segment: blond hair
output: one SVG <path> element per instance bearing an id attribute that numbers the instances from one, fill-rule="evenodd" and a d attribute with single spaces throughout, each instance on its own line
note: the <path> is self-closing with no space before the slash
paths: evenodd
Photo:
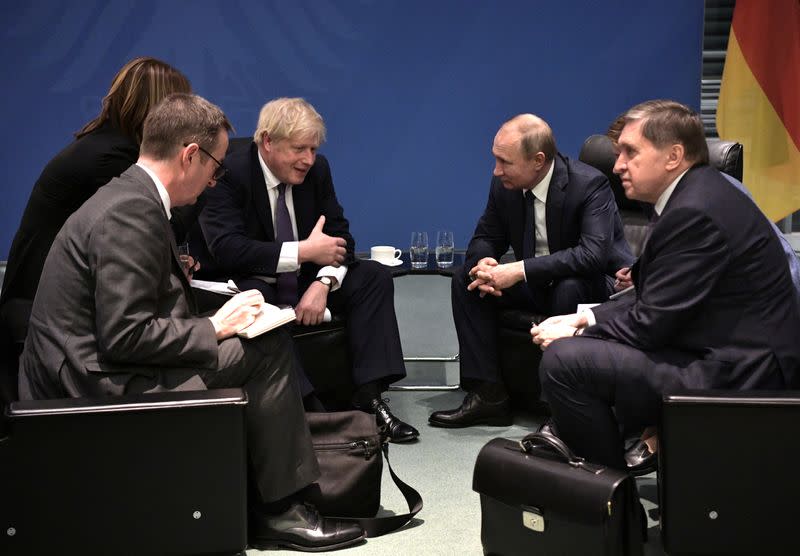
<path id="1" fill-rule="evenodd" d="M 314 138 L 318 145 L 324 142 L 326 137 L 326 130 L 324 122 L 321 116 L 310 103 L 301 98 L 287 98 L 283 97 L 268 102 L 261 109 L 256 130 L 253 135 L 255 143 L 261 143 L 265 135 L 269 137 L 274 141 L 300 136 L 310 136 Z"/>

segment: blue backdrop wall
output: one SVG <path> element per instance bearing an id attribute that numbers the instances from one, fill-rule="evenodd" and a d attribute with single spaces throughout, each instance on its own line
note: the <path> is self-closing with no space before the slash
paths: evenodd
<path id="1" fill-rule="evenodd" d="M 457 247 L 463 249 L 484 206 L 493 163 L 489 148 L 501 122 L 520 112 L 534 112 L 552 123 L 561 152 L 575 157 L 586 136 L 603 131 L 616 115 L 636 102 L 655 97 L 674 98 L 699 109 L 703 3 L 696 0 L 672 0 L 667 11 L 662 0 L 564 0 L 560 2 L 525 0 L 303 0 L 294 1 L 196 0 L 189 2 L 146 0 L 34 0 L 27 2 L 4 2 L 0 10 L 5 61 L 0 71 L 4 100 L 1 107 L 4 126 L 0 163 L 5 175 L 0 213 L 0 259 L 5 259 L 32 186 L 45 163 L 71 140 L 71 135 L 99 111 L 100 101 L 120 65 L 138 55 L 153 55 L 174 64 L 189 77 L 196 92 L 219 104 L 230 117 L 239 136 L 252 134 L 261 104 L 276 96 L 303 96 L 318 108 L 328 125 L 328 141 L 320 150 L 330 158 L 335 184 L 360 252 L 378 242 L 407 248 L 411 230 L 454 229 Z"/>

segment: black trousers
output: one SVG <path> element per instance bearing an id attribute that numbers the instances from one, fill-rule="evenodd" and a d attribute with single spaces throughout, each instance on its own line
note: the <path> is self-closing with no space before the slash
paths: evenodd
<path id="1" fill-rule="evenodd" d="M 501 382 L 498 366 L 497 341 L 499 313 L 504 309 L 528 310 L 535 313 L 549 315 L 574 313 L 579 303 L 600 302 L 606 300 L 611 292 L 611 287 L 605 276 L 599 275 L 595 278 L 569 278 L 558 281 L 547 287 L 529 288 L 526 282 L 521 282 L 503 292 L 502 297 L 486 296 L 481 298 L 476 290 L 471 292 L 467 291 L 467 269 L 457 268 L 453 274 L 451 295 L 453 316 L 459 344 L 460 372 L 462 385 L 468 389 L 474 381 Z"/>
<path id="2" fill-rule="evenodd" d="M 248 460 L 252 484 L 256 485 L 262 502 L 267 503 L 282 499 L 313 483 L 319 476 L 318 464 L 312 447 L 310 434 L 295 376 L 295 359 L 292 352 L 292 340 L 284 330 L 279 329 L 249 340 L 232 337 L 219 343 L 216 369 L 201 371 L 186 382 L 178 384 L 157 384 L 156 379 L 143 375 L 137 375 L 127 383 L 125 393 L 142 393 L 175 389 L 196 389 L 205 386 L 209 388 L 241 387 L 247 393 L 246 419 Z M 175 373 L 178 380 L 186 374 Z"/>
<path id="3" fill-rule="evenodd" d="M 351 373 L 354 384 L 358 386 L 371 382 L 380 382 L 382 389 L 406 376 L 405 368 L 394 306 L 394 289 L 392 276 L 387 266 L 373 261 L 363 260 L 350 266 L 340 288 L 328 295 L 328 307 L 332 313 L 345 316 L 350 355 L 353 362 Z M 245 279 L 236 281 L 240 289 L 254 288 L 260 290 L 267 301 L 274 303 L 276 296 L 275 286 L 256 279 Z M 314 390 L 304 371 L 299 378 L 302 396 Z M 310 284 L 301 282 L 298 295 L 302 296 Z"/>
<path id="4" fill-rule="evenodd" d="M 620 425 L 629 430 L 659 424 L 663 394 L 677 393 L 693 388 L 704 388 L 710 379 L 704 376 L 715 362 L 698 360 L 696 355 L 669 349 L 647 352 L 615 342 L 593 338 L 576 337 L 557 340 L 544 352 L 539 369 L 543 392 L 547 397 L 558 434 L 575 453 L 589 461 L 622 469 L 626 468 L 623 456 L 623 439 L 620 433 Z M 782 376 L 777 368 L 770 383 L 760 384 L 760 388 L 785 388 Z"/>

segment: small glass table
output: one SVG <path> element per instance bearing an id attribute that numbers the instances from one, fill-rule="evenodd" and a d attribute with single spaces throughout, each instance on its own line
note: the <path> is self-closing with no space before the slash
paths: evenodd
<path id="1" fill-rule="evenodd" d="M 447 268 L 441 268 L 437 266 L 434 253 L 429 254 L 427 268 L 411 268 L 409 253 L 404 253 L 401 258 L 403 264 L 390 268 L 393 278 L 408 276 L 430 275 L 451 278 L 455 269 L 463 265 L 464 261 L 464 253 L 455 253 L 453 265 Z M 389 387 L 390 390 L 409 391 L 417 390 L 428 391 L 443 391 L 456 390 L 460 388 L 460 384 L 445 384 L 393 385 Z M 459 361 L 459 353 L 451 355 L 439 356 L 426 356 L 404 357 L 404 361 L 411 363 L 431 363 L 444 365 L 448 363 L 454 363 Z"/>
<path id="2" fill-rule="evenodd" d="M 438 275 L 448 277 L 452 277 L 454 269 L 464 264 L 464 253 L 455 253 L 453 265 L 447 268 L 440 268 L 437 266 L 434 253 L 429 253 L 427 267 L 421 268 L 412 268 L 408 253 L 403 253 L 400 259 L 404 264 L 393 267 L 389 267 L 394 278 L 407 275 Z"/>

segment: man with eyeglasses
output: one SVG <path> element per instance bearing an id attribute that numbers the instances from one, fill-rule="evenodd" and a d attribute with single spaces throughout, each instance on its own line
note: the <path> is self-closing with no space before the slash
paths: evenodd
<path id="1" fill-rule="evenodd" d="M 229 172 L 216 188 L 207 193 L 207 203 L 200 216 L 203 235 L 216 265 L 223 275 L 234 280 L 240 289 L 254 288 L 260 290 L 268 302 L 295 306 L 298 322 L 308 326 L 321 323 L 326 307 L 336 314 L 345 314 L 352 368 L 348 370 L 356 387 L 353 406 L 374 414 L 378 425 L 386 428 L 390 440 L 396 442 L 411 441 L 418 437 L 418 431 L 391 413 L 382 393 L 391 383 L 405 377 L 405 369 L 394 307 L 393 283 L 389 270 L 377 262 L 356 260 L 348 222 L 337 199 L 328 161 L 316 151 L 325 138 L 325 127 L 322 116 L 302 98 L 278 98 L 262 106 L 253 141 L 248 147 L 232 151 L 226 161 Z M 308 410 L 323 410 L 306 375 L 300 375 L 301 388 Z"/>
<path id="2" fill-rule="evenodd" d="M 292 378 L 294 359 L 288 334 L 280 329 L 251 340 L 241 340 L 235 334 L 252 323 L 265 300 L 255 289 L 237 294 L 209 318 L 197 317 L 189 282 L 183 271 L 169 225 L 170 208 L 194 203 L 200 194 L 225 172 L 221 162 L 227 148 L 230 123 L 218 107 L 195 95 L 177 94 L 169 96 L 151 111 L 145 122 L 138 162 L 103 187 L 67 220 L 49 252 L 32 310 L 27 340 L 20 362 L 19 389 L 20 399 L 112 396 L 133 393 L 243 387 L 248 397 L 246 420 L 250 464 L 255 494 L 249 498 L 252 546 L 279 545 L 300 550 L 321 551 L 352 545 L 365 537 L 360 525 L 322 518 L 314 508 L 304 503 L 305 489 L 320 477 L 298 388 Z"/>

